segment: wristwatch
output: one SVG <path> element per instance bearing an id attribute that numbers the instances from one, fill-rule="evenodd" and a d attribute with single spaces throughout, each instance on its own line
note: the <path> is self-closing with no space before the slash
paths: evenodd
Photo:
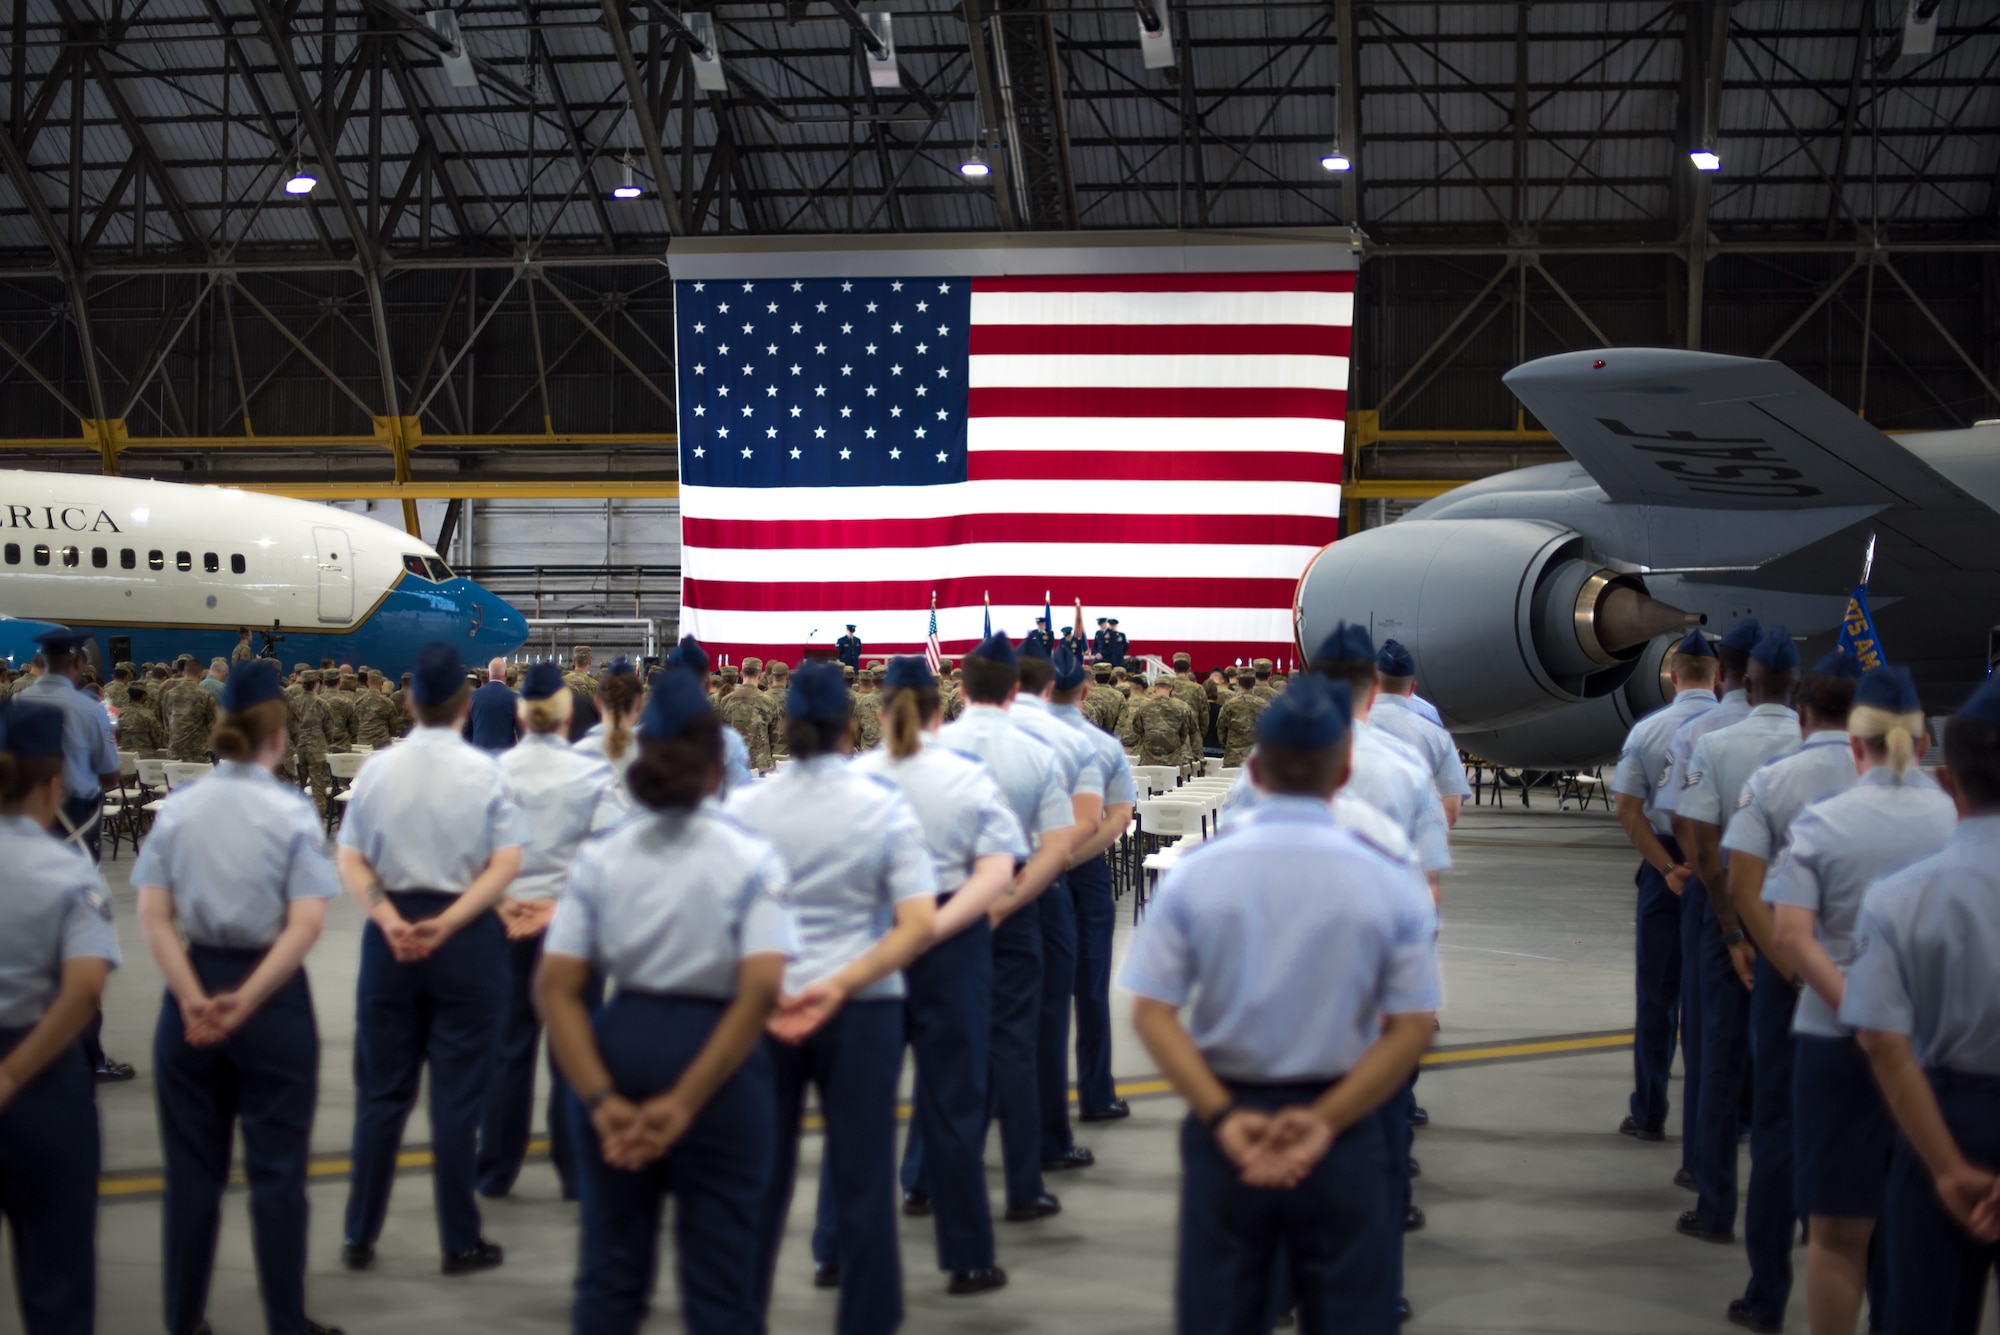
<path id="1" fill-rule="evenodd" d="M 580 1099 L 587 1112 L 593 1112 L 616 1093 L 615 1087 L 608 1085 L 591 1094 Z"/>

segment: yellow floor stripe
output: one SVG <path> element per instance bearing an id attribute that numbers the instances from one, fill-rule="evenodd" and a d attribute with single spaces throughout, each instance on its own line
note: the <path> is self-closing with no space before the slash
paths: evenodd
<path id="1" fill-rule="evenodd" d="M 1421 1063 L 1427 1068 L 1552 1056 L 1631 1047 L 1633 1034 L 1627 1031 L 1540 1040 L 1528 1040 L 1426 1053 Z M 156 1194 L 164 1190 L 165 1180 L 158 1172 L 112 1173 L 100 1177 L 99 1198 L 110 1199 Z M 1164 1079 L 1151 1078 L 1117 1083 L 1116 1092 L 1122 1098 L 1144 1098 L 1172 1094 L 1172 1085 Z M 306 1169 L 309 1180 L 342 1177 L 349 1173 L 351 1162 L 344 1156 L 311 1159 Z M 399 1170 L 425 1169 L 434 1166 L 434 1154 L 422 1149 L 399 1152 L 396 1163 Z M 547 1138 L 531 1139 L 528 1149 L 529 1158 L 546 1158 L 550 1147 Z M 823 1119 L 816 1113 L 806 1115 L 801 1124 L 805 1131 L 823 1130 Z M 912 1106 L 906 1103 L 898 1105 L 898 1120 L 908 1120 Z M 229 1184 L 240 1187 L 246 1179 L 241 1171 L 232 1173 Z M 1073 1088 L 1068 1097 L 1073 1105 L 1079 1097 Z"/>

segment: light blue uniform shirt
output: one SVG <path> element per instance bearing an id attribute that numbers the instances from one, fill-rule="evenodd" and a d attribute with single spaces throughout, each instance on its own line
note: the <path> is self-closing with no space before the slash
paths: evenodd
<path id="1" fill-rule="evenodd" d="M 997 706 L 970 704 L 959 719 L 945 725 L 938 734 L 938 744 L 984 762 L 1032 843 L 1047 835 L 1073 827 L 1075 819 L 1067 788 L 1061 782 L 1058 758 L 1050 748 L 1014 726 L 1008 711 Z"/>
<path id="2" fill-rule="evenodd" d="M 721 796 L 725 797 L 753 781 L 746 742 L 733 728 L 723 727 L 722 732 L 724 751 Z M 574 743 L 574 750 L 587 755 L 594 755 L 611 764 L 621 792 L 624 775 L 638 752 L 636 737 L 620 756 L 612 758 L 606 748 L 608 725 L 600 720 Z M 622 799 L 621 812 L 629 812 L 635 805 L 628 799 Z"/>
<path id="3" fill-rule="evenodd" d="M 1858 778 L 1847 732 L 1843 730 L 1823 730 L 1805 738 L 1795 751 L 1763 766 L 1743 785 L 1721 841 L 1723 850 L 1745 852 L 1770 864 L 1784 851 L 1794 819 L 1804 808 L 1851 787 Z"/>
<path id="4" fill-rule="evenodd" d="M 915 754 L 899 760 L 880 747 L 854 760 L 853 771 L 889 782 L 903 795 L 915 814 L 932 857 L 941 894 L 955 892 L 970 878 L 977 858 L 1003 853 L 1021 862 L 1032 852 L 1017 818 L 983 763 L 927 739 Z"/>
<path id="5" fill-rule="evenodd" d="M 1411 709 L 1426 720 L 1439 728 L 1444 728 L 1441 716 L 1433 704 L 1420 696 L 1413 694 L 1405 698 L 1408 702 Z"/>
<path id="6" fill-rule="evenodd" d="M 637 737 L 628 733 L 628 744 L 622 753 L 614 758 L 608 751 L 609 725 L 601 720 L 571 745 L 575 754 L 596 759 L 610 766 L 615 778 L 621 782 L 637 753 Z"/>
<path id="7" fill-rule="evenodd" d="M 614 785 L 613 770 L 602 755 L 577 752 L 560 734 L 527 733 L 512 748 L 496 753 L 507 791 L 526 817 L 531 835 L 523 849 L 520 873 L 507 889 L 510 899 L 535 900 L 557 897 L 562 891 L 571 861 L 590 832 L 593 816 L 605 791 Z"/>
<path id="8" fill-rule="evenodd" d="M 1750 711 L 1746 690 L 1741 688 L 1726 693 L 1714 706 L 1684 721 L 1669 740 L 1666 763 L 1655 783 L 1654 809 L 1668 818 L 1675 814 L 1684 786 L 1684 778 L 1693 747 L 1699 739 L 1711 732 L 1731 726 L 1747 717 Z"/>
<path id="9" fill-rule="evenodd" d="M 1349 776 L 1340 794 L 1365 803 L 1386 816 L 1403 834 L 1424 872 L 1440 872 L 1451 865 L 1448 827 L 1435 788 L 1408 747 L 1390 735 L 1367 724 L 1356 724 L 1352 731 L 1353 741 Z M 1222 815 L 1232 825 L 1269 798 L 1251 783 L 1248 765 L 1242 768 L 1225 796 Z"/>
<path id="10" fill-rule="evenodd" d="M 1188 1010 L 1189 1033 L 1219 1078 L 1247 1081 L 1329 1081 L 1345 1074 L 1378 1037 L 1384 1016 L 1436 1010 L 1442 1001 L 1436 951 L 1437 920 L 1427 885 L 1415 868 L 1385 856 L 1338 827 L 1328 806 L 1311 798 L 1269 797 L 1227 833 L 1187 854 L 1166 874 L 1130 949 L 1119 983 L 1138 995 Z"/>
<path id="11" fill-rule="evenodd" d="M 120 765 L 114 733 L 104 705 L 79 691 L 67 677 L 49 671 L 13 697 L 22 702 L 53 707 L 63 715 L 63 787 L 66 796 L 73 799 L 91 799 L 101 795 L 100 775 L 117 773 Z"/>
<path id="12" fill-rule="evenodd" d="M 786 974 L 785 989 L 791 994 L 833 974 L 870 949 L 892 926 L 895 904 L 939 893 L 938 877 L 914 810 L 892 784 L 853 772 L 846 758 L 824 755 L 795 760 L 777 776 L 739 792 L 726 803 L 725 812 L 776 844 L 792 880 L 784 899 L 797 921 L 799 947 Z M 859 1000 L 904 997 L 904 978 L 895 972 L 858 994 Z"/>
<path id="13" fill-rule="evenodd" d="M 1095 754 L 1104 782 L 1102 795 L 1107 806 L 1123 803 L 1137 803 L 1136 785 L 1127 756 L 1118 740 L 1089 721 L 1075 704 L 1054 704 L 1048 706 L 1048 714 L 1056 720 L 1067 724 L 1081 736 L 1090 750 Z"/>
<path id="14" fill-rule="evenodd" d="M 730 1000 L 736 995 L 738 967 L 745 956 L 768 953 L 794 955 L 798 943 L 792 916 L 783 903 L 790 881 L 782 858 L 770 843 L 705 803 L 690 811 L 646 812 L 578 852 L 546 937 L 545 951 L 587 961 L 620 988 Z"/>
<path id="15" fill-rule="evenodd" d="M 1411 706 L 1410 697 L 1379 692 L 1369 715 L 1369 724 L 1401 740 L 1415 752 L 1429 774 L 1439 798 L 1471 796 L 1471 791 L 1455 742 L 1440 726 L 1427 720 Z"/>
<path id="16" fill-rule="evenodd" d="M 356 775 L 348 810 L 340 828 L 339 843 L 364 855 L 385 890 L 462 893 L 501 848 L 526 846 L 532 836 L 528 819 L 508 794 L 496 757 L 469 744 L 453 727 L 417 727 L 404 741 L 372 756 Z"/>
<path id="17" fill-rule="evenodd" d="M 224 761 L 208 777 L 170 792 L 134 866 L 132 883 L 167 890 L 190 945 L 245 949 L 265 949 L 278 939 L 293 900 L 334 898 L 340 888 L 318 815 L 306 795 L 253 764 Z"/>
<path id="18" fill-rule="evenodd" d="M 7 867 L 5 893 L 0 895 L 0 1029 L 25 1029 L 39 1022 L 59 992 L 63 963 L 77 958 L 102 958 L 117 967 L 120 957 L 105 880 L 85 852 L 52 837 L 35 822 L 23 816 L 0 816 L 0 865 Z"/>
<path id="19" fill-rule="evenodd" d="M 1993 966 L 2000 957 L 2000 815 L 1961 820 L 1943 850 L 1876 883 L 1864 896 L 1840 1020 L 1854 1027 L 1907 1034 L 1922 1065 L 1981 1075 L 2000 1075 L 2000 973 Z"/>
<path id="20" fill-rule="evenodd" d="M 1797 714 L 1785 706 L 1768 704 L 1755 707 L 1741 722 L 1706 734 L 1695 742 L 1686 768 L 1682 772 L 1676 813 L 1684 819 L 1726 828 L 1748 780 L 1763 766 L 1798 749 L 1801 739 Z"/>
<path id="21" fill-rule="evenodd" d="M 1045 701 L 1025 694 L 1018 695 L 1009 713 L 1014 725 L 1051 748 L 1057 755 L 1065 790 L 1072 796 L 1092 796 L 1103 799 L 1107 785 L 1107 778 L 1097 752 L 1077 731 L 1056 719 Z"/>
<path id="22" fill-rule="evenodd" d="M 1831 959 L 1844 970 L 1850 968 L 1855 952 L 1857 921 L 1868 889 L 1884 877 L 1940 850 L 1951 837 L 1957 818 L 1954 804 L 1930 778 L 1914 767 L 1900 780 L 1885 766 L 1871 769 L 1843 792 L 1803 808 L 1792 824 L 1789 846 L 1765 882 L 1761 897 L 1768 903 L 1810 909 L 1818 915 L 1815 934 Z M 1840 1038 L 1853 1032 L 1810 986 L 1803 992 L 1794 1020 L 1794 1032 Z"/>
<path id="23" fill-rule="evenodd" d="M 1680 725 L 1713 709 L 1717 703 L 1714 693 L 1703 688 L 1678 692 L 1671 702 L 1640 720 L 1630 732 L 1618 760 L 1611 786 L 1613 792 L 1638 798 L 1656 834 L 1672 836 L 1670 819 L 1655 806 L 1660 783 L 1666 775 L 1668 748 Z"/>

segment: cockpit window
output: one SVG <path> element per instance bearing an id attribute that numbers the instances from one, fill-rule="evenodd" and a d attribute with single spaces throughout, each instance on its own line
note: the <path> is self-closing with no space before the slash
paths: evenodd
<path id="1" fill-rule="evenodd" d="M 424 558 L 419 555 L 407 554 L 402 558 L 406 571 L 421 578 L 430 579 L 430 574 L 426 567 Z"/>
<path id="2" fill-rule="evenodd" d="M 442 560 L 434 557 L 424 558 L 429 570 L 431 578 L 439 582 L 450 581 L 454 577 L 452 572 Z"/>

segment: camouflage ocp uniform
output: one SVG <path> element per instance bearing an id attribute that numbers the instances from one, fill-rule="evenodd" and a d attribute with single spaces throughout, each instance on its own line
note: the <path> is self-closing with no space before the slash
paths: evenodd
<path id="1" fill-rule="evenodd" d="M 1216 731 L 1224 752 L 1223 764 L 1230 767 L 1240 766 L 1255 746 L 1255 724 L 1258 717 L 1268 705 L 1268 701 L 1251 691 L 1232 692 L 1222 705 L 1217 720 Z"/>
<path id="2" fill-rule="evenodd" d="M 788 664 L 782 661 L 774 661 L 768 667 L 766 697 L 772 703 L 774 722 L 774 758 L 790 756 L 784 734 L 784 701 L 788 690 L 790 670 Z"/>
<path id="3" fill-rule="evenodd" d="M 1126 697 L 1106 680 L 1092 685 L 1085 698 L 1083 711 L 1097 727 L 1115 736 L 1118 732 L 1118 725 L 1126 704 Z"/>
<path id="4" fill-rule="evenodd" d="M 216 697 L 201 688 L 198 682 L 183 678 L 177 685 L 169 689 L 162 700 L 169 755 L 173 760 L 198 763 L 208 761 L 210 754 L 210 739 L 217 717 Z"/>
<path id="5" fill-rule="evenodd" d="M 357 720 L 353 696 L 336 690 L 324 690 L 319 698 L 326 716 L 327 747 L 330 752 L 350 752 L 355 736 Z"/>
<path id="6" fill-rule="evenodd" d="M 723 722 L 737 731 L 745 741 L 753 769 L 762 772 L 772 769 L 773 758 L 770 740 L 770 716 L 763 703 L 764 695 L 753 689 L 737 689 L 730 692 L 718 705 L 717 712 Z"/>
<path id="7" fill-rule="evenodd" d="M 564 674 L 563 681 L 581 698 L 596 701 L 598 684 L 594 675 L 584 669 L 591 659 L 592 652 L 589 647 L 580 645 L 573 648 L 572 669 Z"/>
<path id="8" fill-rule="evenodd" d="M 309 688 L 319 680 L 318 672 L 309 671 L 303 674 L 303 690 L 287 697 L 294 756 L 294 774 L 302 774 L 309 783 L 316 808 L 324 819 L 330 802 L 331 776 L 327 763 L 326 713 L 321 697 Z"/>
<path id="9" fill-rule="evenodd" d="M 357 693 L 354 700 L 355 724 L 355 740 L 357 744 L 378 748 L 388 746 L 393 738 L 396 713 L 395 705 L 376 683 L 372 683 L 369 687 Z"/>
<path id="10" fill-rule="evenodd" d="M 1186 755 L 1187 727 L 1184 713 L 1171 696 L 1149 696 L 1135 703 L 1129 721 L 1132 747 L 1143 765 L 1181 765 Z"/>
<path id="11" fill-rule="evenodd" d="M 117 727 L 117 746 L 121 750 L 134 752 L 145 758 L 159 758 L 165 754 L 167 742 L 165 729 L 158 716 L 146 703 L 131 700 L 120 712 Z"/>
<path id="12" fill-rule="evenodd" d="M 1270 679 L 1274 669 L 1272 661 L 1267 658 L 1254 659 L 1253 666 L 1258 680 L 1253 692 L 1268 703 L 1277 698 L 1278 688 L 1273 685 Z"/>
<path id="13" fill-rule="evenodd" d="M 869 689 L 853 695 L 854 740 L 856 753 L 872 749 L 881 743 L 880 705 L 883 697 L 877 689 Z M 865 679 L 872 687 L 878 687 L 885 670 L 878 666 L 869 669 Z"/>

